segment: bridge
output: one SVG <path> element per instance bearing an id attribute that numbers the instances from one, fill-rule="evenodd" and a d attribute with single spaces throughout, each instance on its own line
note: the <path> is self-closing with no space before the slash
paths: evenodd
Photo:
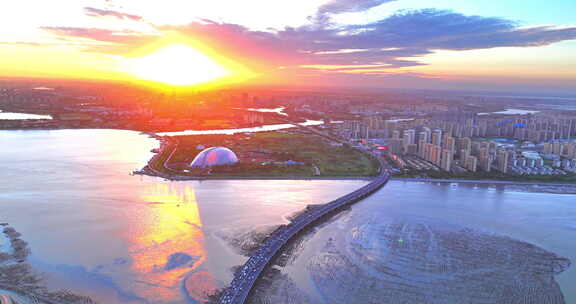
<path id="1" fill-rule="evenodd" d="M 273 232 L 262 245 L 252 253 L 248 260 L 236 273 L 229 287 L 225 289 L 219 300 L 218 304 L 241 304 L 245 303 L 256 282 L 266 268 L 279 253 L 286 244 L 304 230 L 313 226 L 321 220 L 336 212 L 364 199 L 380 189 L 388 182 L 390 176 L 385 162 L 378 156 L 365 149 L 356 148 L 379 162 L 379 174 L 368 184 L 350 193 L 339 198 L 298 216 L 289 224 L 282 226 Z M 167 140 L 162 142 L 161 152 L 154 156 L 147 167 L 154 175 L 170 179 L 177 179 L 184 180 L 190 178 L 182 176 L 176 171 L 168 167 L 167 163 L 177 150 L 177 144 Z M 321 131 L 294 123 L 294 125 L 302 129 L 333 141 L 348 145 L 349 143 Z M 165 172 L 161 172 L 154 167 L 158 164 Z"/>
<path id="2" fill-rule="evenodd" d="M 380 164 L 380 170 L 379 175 L 368 184 L 359 189 L 310 211 L 300 215 L 289 224 L 281 227 L 274 231 L 268 238 L 263 245 L 254 251 L 248 260 L 236 273 L 229 287 L 225 289 L 218 303 L 223 304 L 241 304 L 245 303 L 257 280 L 262 274 L 265 269 L 288 242 L 305 229 L 312 226 L 321 219 L 337 211 L 345 208 L 354 203 L 358 202 L 374 193 L 384 186 L 389 181 L 389 175 L 388 171 L 384 169 L 384 164 L 382 160 L 375 156 Z"/>

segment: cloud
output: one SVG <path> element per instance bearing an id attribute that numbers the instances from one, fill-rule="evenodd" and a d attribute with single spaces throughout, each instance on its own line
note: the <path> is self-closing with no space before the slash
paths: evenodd
<path id="1" fill-rule="evenodd" d="M 67 27 L 40 27 L 45 31 L 49 32 L 68 45 L 73 45 L 79 47 L 83 46 L 85 51 L 99 53 L 115 55 L 125 55 L 137 49 L 145 46 L 157 39 L 158 35 L 129 30 L 116 30 L 93 28 Z"/>
<path id="2" fill-rule="evenodd" d="M 349 12 L 357 12 L 364 11 L 388 2 L 392 2 L 397 0 L 332 0 L 327 3 L 323 5 L 318 9 L 318 13 L 321 14 L 331 13 L 335 14 Z"/>
<path id="3" fill-rule="evenodd" d="M 445 10 L 426 9 L 402 11 L 374 23 L 354 25 L 307 26 L 271 31 L 254 31 L 241 25 L 202 20 L 185 25 L 154 26 L 160 36 L 127 30 L 121 31 L 88 28 L 50 27 L 42 28 L 64 39 L 73 38 L 88 39 L 108 44 L 101 46 L 89 46 L 88 50 L 102 52 L 125 53 L 159 39 L 162 33 L 175 32 L 197 41 L 226 57 L 236 60 L 257 71 L 285 68 L 292 72 L 297 71 L 300 66 L 340 65 L 339 69 L 325 70 L 334 73 L 366 70 L 368 74 L 379 74 L 373 70 L 391 71 L 395 69 L 421 65 L 419 57 L 441 50 L 468 50 L 501 47 L 528 47 L 549 45 L 557 42 L 576 39 L 576 27 L 543 26 L 527 28 L 519 26 L 516 22 L 500 18 L 465 15 Z M 339 0 L 330 2 L 321 10 L 325 12 L 342 12 L 345 6 L 347 11 L 365 9 L 386 1 L 349 1 Z M 367 66 L 359 69 L 353 66 Z"/>
<path id="4" fill-rule="evenodd" d="M 69 27 L 40 27 L 44 30 L 50 32 L 63 39 L 70 38 L 80 38 L 103 42 L 130 44 L 148 37 L 149 36 L 139 32 L 130 30 L 116 30 L 93 28 Z"/>
<path id="5" fill-rule="evenodd" d="M 125 20 L 139 21 L 143 21 L 143 18 L 141 16 L 110 10 L 99 9 L 90 7 L 85 7 L 84 10 L 85 14 L 89 16 L 96 17 L 110 17 Z"/>
<path id="6" fill-rule="evenodd" d="M 331 14 L 337 14 L 351 12 L 359 12 L 368 10 L 374 7 L 376 7 L 385 3 L 396 1 L 397 0 L 332 0 L 319 7 L 315 15 L 310 17 L 309 18 L 313 25 L 319 27 L 331 25 Z"/>
<path id="7" fill-rule="evenodd" d="M 409 48 L 403 49 L 371 49 L 352 52 L 336 53 L 321 53 L 323 52 L 314 53 L 310 60 L 316 64 L 339 65 L 384 65 L 390 68 L 405 67 L 422 65 L 418 62 L 413 60 L 401 60 L 397 58 L 416 57 L 432 53 L 431 51 L 425 49 Z"/>
<path id="8" fill-rule="evenodd" d="M 377 22 L 367 24 L 343 26 L 337 28 L 302 30 L 297 33 L 288 35 L 301 37 L 302 45 L 312 51 L 348 49 L 366 49 L 364 50 L 394 48 L 401 52 L 405 50 L 422 50 L 422 53 L 416 52 L 416 56 L 424 54 L 434 50 L 460 50 L 481 49 L 499 47 L 524 47 L 548 45 L 560 41 L 576 39 L 576 27 L 543 26 L 528 28 L 519 27 L 515 22 L 506 19 L 489 17 L 469 16 L 445 10 L 426 9 L 424 10 L 406 11 L 398 13 Z"/>
<path id="9" fill-rule="evenodd" d="M 301 60 L 299 44 L 289 39 L 283 39 L 281 34 L 273 32 L 257 31 L 252 30 L 240 25 L 224 23 L 219 23 L 208 20 L 204 20 L 201 22 L 194 22 L 187 25 L 179 26 L 164 26 L 157 28 L 161 31 L 165 31 L 176 32 L 201 42 L 210 48 L 227 56 L 239 58 L 243 61 L 247 61 L 256 63 L 261 62 L 275 63 L 284 65 L 291 64 L 297 64 Z"/>
<path id="10" fill-rule="evenodd" d="M 424 9 L 426 10 L 409 11 L 396 14 L 378 22 L 369 24 L 344 27 L 341 31 L 350 32 L 342 41 L 360 48 L 383 47 L 414 47 L 430 49 L 459 50 L 480 49 L 498 47 L 525 47 L 546 45 L 565 40 L 576 39 L 576 27 L 565 27 L 545 26 L 529 28 L 520 28 L 515 22 L 501 18 L 474 16 L 468 16 L 445 10 Z"/>
<path id="11" fill-rule="evenodd" d="M 18 47 L 22 46 L 23 47 L 64 47 L 68 46 L 79 47 L 85 47 L 86 45 L 85 43 L 77 42 L 78 43 L 72 42 L 63 41 L 61 42 L 41 42 L 19 41 L 0 41 L 0 45 Z"/>

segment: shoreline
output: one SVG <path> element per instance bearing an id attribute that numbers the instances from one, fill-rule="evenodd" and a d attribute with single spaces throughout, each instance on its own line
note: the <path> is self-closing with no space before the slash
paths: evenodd
<path id="1" fill-rule="evenodd" d="M 568 183 L 546 182 L 539 182 L 521 181 L 499 180 L 485 180 L 463 179 L 436 179 L 428 178 L 424 179 L 420 178 L 411 178 L 395 177 L 391 177 L 391 180 L 395 181 L 418 182 L 427 182 L 431 183 L 435 182 L 440 183 L 459 183 L 482 184 L 491 184 L 514 185 L 530 185 L 553 186 L 569 186 L 576 187 L 576 183 Z"/>
<path id="2" fill-rule="evenodd" d="M 143 175 L 162 178 L 171 181 L 193 181 L 216 180 L 360 180 L 369 181 L 374 177 L 368 176 L 201 176 L 173 175 L 158 171 L 152 167 L 161 155 L 168 152 L 166 150 L 170 145 L 170 138 L 158 136 L 153 137 L 160 142 L 159 152 L 152 157 L 144 168 L 140 170 L 136 170 L 131 173 L 134 175 Z M 472 184 L 489 184 L 512 185 L 522 185 L 559 186 L 576 187 L 576 183 L 529 181 L 495 180 L 469 179 L 451 179 L 417 178 L 399 177 L 391 176 L 390 179 L 394 181 L 419 182 L 455 183 Z M 162 162 L 161 167 L 166 169 L 166 162 L 172 155 L 168 155 L 167 159 Z M 170 154 L 174 153 L 176 150 L 175 148 Z"/>
<path id="3" fill-rule="evenodd" d="M 158 175 L 140 172 L 134 172 L 133 175 L 143 175 L 153 177 L 162 178 L 166 180 L 175 181 L 200 181 L 223 180 L 311 180 L 355 180 L 370 181 L 375 177 L 352 177 L 354 176 L 346 177 L 331 177 L 327 176 L 317 177 L 313 176 L 309 177 L 293 176 L 272 176 L 268 177 L 264 176 L 210 176 L 203 177 L 183 176 L 174 177 L 162 176 Z"/>
<path id="4" fill-rule="evenodd" d="M 268 177 L 262 176 L 213 176 L 199 177 L 185 176 L 171 177 L 139 172 L 135 172 L 134 175 L 143 175 L 153 177 L 161 178 L 172 181 L 200 181 L 223 180 L 311 180 L 354 180 L 369 181 L 374 177 L 334 176 L 333 177 L 327 176 L 317 177 L 313 176 L 309 177 L 293 176 L 272 176 Z M 475 184 L 490 184 L 513 185 L 529 185 L 552 186 L 571 186 L 576 187 L 576 183 L 537 182 L 508 181 L 506 180 L 478 180 L 456 179 L 423 179 L 413 178 L 391 177 L 391 181 L 419 182 L 434 183 L 452 183 Z"/>
<path id="5" fill-rule="evenodd" d="M 144 169 L 136 170 L 131 174 L 136 175 L 144 175 L 153 177 L 157 177 L 172 181 L 192 181 L 215 180 L 362 180 L 367 181 L 373 178 L 369 176 L 312 176 L 308 177 L 304 176 L 202 176 L 182 176 L 184 175 L 172 176 L 160 172 L 156 172 L 147 165 Z M 572 183 L 560 182 L 519 181 L 503 180 L 460 179 L 438 179 L 428 178 L 424 179 L 418 178 L 399 177 L 391 176 L 391 180 L 395 181 L 418 182 L 456 183 L 477 184 L 491 184 L 514 185 L 530 185 L 553 186 L 572 186 L 576 187 L 576 182 Z M 130 129 L 106 128 L 64 128 L 60 129 L 3 129 L 3 131 L 54 130 L 69 130 L 73 129 L 84 130 L 113 130 L 146 133 L 145 131 Z M 159 136 L 154 137 L 161 143 L 159 155 L 163 153 L 163 138 Z"/>
<path id="6" fill-rule="evenodd" d="M 139 175 L 160 178 L 171 181 L 199 181 L 222 180 L 357 180 L 370 181 L 375 177 L 369 176 L 198 176 L 176 175 L 172 175 L 160 172 L 150 167 L 150 162 L 155 161 L 154 156 L 143 169 L 134 171 L 130 175 Z"/>

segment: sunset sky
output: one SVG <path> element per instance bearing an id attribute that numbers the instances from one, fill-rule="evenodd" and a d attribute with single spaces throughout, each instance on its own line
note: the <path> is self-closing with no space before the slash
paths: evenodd
<path id="1" fill-rule="evenodd" d="M 511 0 L 296 0 L 289 1 L 249 0 L 240 1 L 222 0 L 201 1 L 183 0 L 145 1 L 131 0 L 60 0 L 54 1 L 20 0 L 3 3 L 0 12 L 3 26 L 0 30 L 0 77 L 48 77 L 133 80 L 140 78 L 164 81 L 152 74 L 180 73 L 172 83 L 176 84 L 188 75 L 186 71 L 197 69 L 192 75 L 207 75 L 206 79 L 225 77 L 251 84 L 286 85 L 381 87 L 459 89 L 576 93 L 576 0 L 537 1 Z M 186 59 L 186 46 L 194 59 Z"/>

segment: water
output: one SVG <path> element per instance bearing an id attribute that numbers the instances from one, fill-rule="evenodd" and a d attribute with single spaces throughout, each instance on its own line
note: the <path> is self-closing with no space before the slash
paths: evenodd
<path id="1" fill-rule="evenodd" d="M 279 107 L 277 108 L 272 108 L 274 109 L 266 108 L 246 108 L 246 110 L 250 111 L 266 113 L 276 113 L 280 115 L 287 116 L 289 116 L 284 112 L 285 108 L 286 107 Z"/>
<path id="2" fill-rule="evenodd" d="M 36 119 L 52 119 L 52 117 L 48 115 L 27 114 L 23 113 L 18 113 L 4 112 L 0 110 L 0 120 L 15 120 Z"/>
<path id="3" fill-rule="evenodd" d="M 478 113 L 478 115 L 486 115 L 495 114 L 514 115 L 519 115 L 536 114 L 540 112 L 540 111 L 527 110 L 517 109 L 505 109 L 507 110 L 494 112 L 488 113 Z"/>
<path id="4" fill-rule="evenodd" d="M 285 129 L 293 128 L 296 126 L 292 124 L 276 124 L 272 125 L 266 125 L 257 127 L 247 128 L 230 129 L 210 130 L 190 130 L 174 132 L 170 132 L 158 133 L 158 135 L 163 136 L 170 136 L 193 135 L 205 135 L 224 134 L 229 135 L 239 133 L 252 132 L 275 131 Z M 305 126 L 312 126 L 321 125 L 325 122 L 321 121 L 312 120 L 308 120 L 300 125 Z"/>
<path id="5" fill-rule="evenodd" d="M 31 260 L 37 270 L 45 273 L 50 286 L 56 288 L 67 288 L 90 295 L 104 303 L 185 303 L 189 298 L 202 299 L 205 291 L 224 286 L 232 279 L 231 267 L 244 263 L 246 259 L 224 243 L 221 236 L 233 236 L 237 230 L 248 231 L 264 226 L 286 223 L 285 217 L 312 203 L 326 202 L 362 186 L 365 181 L 247 181 L 169 182 L 154 178 L 128 175 L 132 170 L 142 168 L 151 156 L 150 150 L 158 146 L 158 142 L 135 132 L 103 130 L 58 130 L 54 131 L 0 131 L 0 200 L 2 204 L 1 222 L 8 222 L 21 233 L 32 249 Z"/>
<path id="6" fill-rule="evenodd" d="M 45 273 L 48 285 L 53 288 L 67 288 L 90 295 L 104 303 L 193 303 L 204 298 L 205 292 L 226 285 L 232 278 L 231 267 L 243 263 L 246 259 L 224 240 L 240 233 L 284 223 L 287 216 L 309 204 L 326 202 L 363 185 L 365 181 L 234 181 L 170 182 L 156 178 L 128 175 L 133 170 L 142 168 L 152 155 L 149 151 L 158 146 L 157 141 L 135 132 L 111 130 L 58 130 L 54 131 L 0 131 L 0 200 L 2 204 L 0 222 L 8 222 L 22 233 L 32 250 L 31 262 L 38 271 Z M 342 248 L 347 248 L 346 239 L 338 239 L 360 223 L 375 223 L 400 218 L 418 222 L 421 218 L 457 227 L 467 227 L 504 235 L 535 244 L 547 250 L 576 261 L 576 243 L 572 240 L 576 229 L 576 207 L 573 195 L 542 194 L 512 191 L 500 186 L 423 183 L 392 181 L 382 190 L 324 226 L 306 240 L 300 255 L 283 270 L 291 278 L 296 279 L 297 286 L 314 297 L 318 297 L 316 287 L 310 280 L 306 265 L 331 237 Z M 572 267 L 556 277 L 569 304 L 576 302 L 576 270 Z"/>
<path id="7" fill-rule="evenodd" d="M 416 120 L 412 118 L 398 118 L 396 119 L 390 119 L 385 121 L 390 122 L 396 122 L 411 121 Z"/>
<path id="8" fill-rule="evenodd" d="M 350 212 L 327 224 L 314 234 L 305 238 L 301 245 L 302 250 L 296 254 L 296 259 L 282 270 L 288 276 L 276 281 L 278 285 L 294 283 L 297 288 L 290 288 L 304 293 L 316 303 L 352 303 L 350 299 L 343 302 L 326 301 L 322 294 L 333 294 L 326 292 L 331 286 L 324 286 L 313 278 L 320 275 L 312 267 L 342 267 L 341 262 L 325 262 L 322 253 L 331 250 L 326 248 L 332 246 L 360 268 L 369 263 L 389 262 L 394 258 L 385 254 L 392 249 L 381 246 L 384 223 L 406 223 L 410 226 L 433 223 L 431 226 L 448 227 L 454 232 L 464 227 L 491 234 L 507 236 L 539 246 L 546 250 L 576 262 L 576 242 L 572 241 L 576 230 L 576 202 L 573 195 L 530 193 L 507 190 L 505 186 L 500 185 L 432 183 L 392 181 L 384 189 L 353 207 Z M 347 280 L 344 275 L 355 268 L 346 268 L 345 274 L 339 273 L 326 275 L 351 292 L 366 285 L 370 280 L 361 276 L 377 277 L 377 274 L 371 274 L 372 269 L 361 271 Z M 572 267 L 555 277 L 560 285 L 567 303 L 576 303 L 576 267 Z M 423 276 L 415 278 L 415 282 L 428 279 Z M 493 265 L 502 263 L 495 258 Z M 401 244 L 407 240 L 397 239 Z M 493 266 L 498 270 L 500 266 Z"/>

